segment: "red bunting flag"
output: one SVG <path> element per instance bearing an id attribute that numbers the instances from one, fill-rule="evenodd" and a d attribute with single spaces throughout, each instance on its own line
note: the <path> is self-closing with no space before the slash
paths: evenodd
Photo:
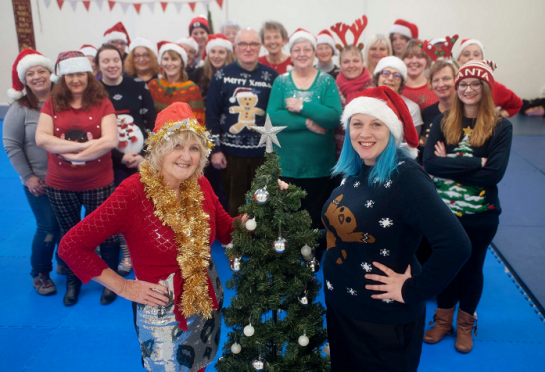
<path id="1" fill-rule="evenodd" d="M 90 1 L 83 1 L 83 4 L 87 11 L 89 11 L 90 5 Z"/>
<path id="2" fill-rule="evenodd" d="M 62 9 L 63 3 L 64 5 L 64 0 L 57 0 L 57 3 L 59 7 L 59 9 Z"/>
<path id="3" fill-rule="evenodd" d="M 141 3 L 134 3 L 133 5 L 138 15 L 140 13 Z"/>
<path id="4" fill-rule="evenodd" d="M 216 1 L 218 4 L 220 8 L 221 9 L 222 9 L 223 1 L 224 0 L 216 0 Z"/>
<path id="5" fill-rule="evenodd" d="M 165 13 L 165 10 L 168 4 L 168 2 L 160 2 L 162 8 Z"/>
<path id="6" fill-rule="evenodd" d="M 196 6 L 196 2 L 190 2 L 188 3 L 192 11 L 194 12 Z"/>
<path id="7" fill-rule="evenodd" d="M 111 11 L 116 4 L 114 1 L 108 1 L 109 7 Z"/>

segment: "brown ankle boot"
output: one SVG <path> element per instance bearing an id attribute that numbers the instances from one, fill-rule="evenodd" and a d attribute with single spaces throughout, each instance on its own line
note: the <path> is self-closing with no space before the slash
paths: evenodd
<path id="1" fill-rule="evenodd" d="M 428 330 L 425 334 L 423 339 L 425 343 L 431 344 L 435 344 L 441 341 L 445 335 L 449 335 L 453 333 L 453 325 L 452 327 L 453 320 L 454 308 L 449 309 L 437 309 L 436 308 L 432 323 L 431 321 L 429 325 L 435 323 L 435 326 Z"/>
<path id="2" fill-rule="evenodd" d="M 471 333 L 474 330 L 475 335 L 477 335 L 477 318 L 459 309 L 457 319 L 457 337 L 455 345 L 456 350 L 462 353 L 469 353 L 472 349 L 473 345 L 473 341 Z"/>

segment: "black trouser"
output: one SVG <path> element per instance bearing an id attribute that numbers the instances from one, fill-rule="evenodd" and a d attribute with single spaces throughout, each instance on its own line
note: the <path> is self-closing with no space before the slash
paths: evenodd
<path id="1" fill-rule="evenodd" d="M 227 167 L 221 171 L 221 175 L 223 184 L 228 201 L 229 208 L 227 212 L 233 217 L 239 216 L 238 208 L 246 203 L 245 193 L 251 188 L 251 184 L 255 176 L 256 171 L 265 161 L 265 157 L 240 157 L 225 155 L 227 162 Z"/>
<path id="2" fill-rule="evenodd" d="M 497 231 L 498 224 L 486 227 L 471 228 L 463 226 L 471 242 L 472 248 L 471 256 L 456 276 L 443 292 L 437 296 L 437 302 L 438 308 L 445 309 L 453 308 L 458 302 L 460 309 L 472 316 L 475 312 L 481 297 L 484 283 L 483 268 L 487 250 Z"/>
<path id="3" fill-rule="evenodd" d="M 327 328 L 331 354 L 331 372 L 366 372 L 370 371 L 391 372 L 410 372 L 417 371 L 421 354 L 425 320 L 425 312 L 414 321 L 406 324 L 374 324 L 346 317 L 327 305 Z"/>

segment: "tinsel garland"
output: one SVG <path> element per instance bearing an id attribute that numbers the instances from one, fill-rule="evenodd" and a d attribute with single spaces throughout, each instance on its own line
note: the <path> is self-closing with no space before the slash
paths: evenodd
<path id="1" fill-rule="evenodd" d="M 177 261 L 180 267 L 182 277 L 184 281 L 184 289 L 178 306 L 182 314 L 187 318 L 194 315 L 200 315 L 206 318 L 211 318 L 212 306 L 212 300 L 209 294 L 208 285 L 208 270 L 210 257 L 209 237 L 210 233 L 209 222 L 209 217 L 203 210 L 202 205 L 203 195 L 197 180 L 192 178 L 183 181 L 180 186 L 180 197 L 176 198 L 176 193 L 165 182 L 163 176 L 154 174 L 148 162 L 143 162 L 140 167 L 141 180 L 144 184 L 147 198 L 151 200 L 155 207 L 154 215 L 165 225 L 170 227 L 174 232 L 178 249 Z"/>

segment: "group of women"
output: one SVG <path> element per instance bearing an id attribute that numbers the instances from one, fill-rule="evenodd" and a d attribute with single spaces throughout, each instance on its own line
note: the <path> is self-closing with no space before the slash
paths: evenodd
<path id="1" fill-rule="evenodd" d="M 267 110 L 273 124 L 288 127 L 277 135 L 283 147 L 277 149 L 286 182 L 302 186 L 309 195 L 302 201 L 316 228 L 325 228 L 327 251 L 323 262 L 332 371 L 388 370 L 417 371 L 423 341 L 434 344 L 453 331 L 455 308 L 458 304 L 456 350 L 466 353 L 472 350 L 472 331 L 476 326 L 476 310 L 482 293 L 484 256 L 498 228 L 500 209 L 497 186 L 507 168 L 513 127 L 506 118 L 516 113 L 517 97 L 493 79 L 494 64 L 484 60 L 484 48 L 477 40 L 464 41 L 458 61 L 432 61 L 415 40 L 414 26 L 397 20 L 388 37 L 376 35 L 364 50 L 351 44 L 339 52 L 339 68 L 331 60 L 338 53 L 330 35 L 315 36 L 301 28 L 289 37 L 280 22 L 265 22 L 260 36 L 269 54 L 259 60 L 282 73 L 274 82 Z M 205 174 L 212 143 L 204 124 L 204 109 L 210 80 L 217 71 L 236 60 L 235 34 L 240 28 L 236 22 L 226 22 L 223 34 L 211 35 L 204 17 L 191 21 L 189 38 L 155 44 L 138 37 L 123 48 L 106 42 L 90 60 L 82 51 L 60 53 L 55 71 L 52 61 L 32 49 L 21 52 L 13 65 L 12 104 L 4 121 L 4 147 L 19 176 L 37 222 L 31 257 L 33 284 L 40 296 L 57 293 L 50 276 L 55 246 L 63 236 L 56 272 L 68 275 L 64 305 L 76 304 L 82 283 L 92 279 L 104 285 L 100 303 L 109 304 L 119 295 L 132 301 L 144 367 L 150 371 L 171 370 L 203 371 L 216 352 L 223 290 L 209 249 L 215 238 L 229 244 L 234 219 L 225 212 Z M 425 301 L 437 295 L 435 325 L 424 334 Z M 416 255 L 427 246 L 426 265 L 422 267 Z M 133 266 L 138 280 L 123 279 Z M 190 348 L 191 362 L 176 355 Z M 217 330 L 202 338 L 204 326 Z M 279 180 L 280 190 L 287 190 L 287 184 Z M 87 216 L 80 222 L 81 207 Z"/>

